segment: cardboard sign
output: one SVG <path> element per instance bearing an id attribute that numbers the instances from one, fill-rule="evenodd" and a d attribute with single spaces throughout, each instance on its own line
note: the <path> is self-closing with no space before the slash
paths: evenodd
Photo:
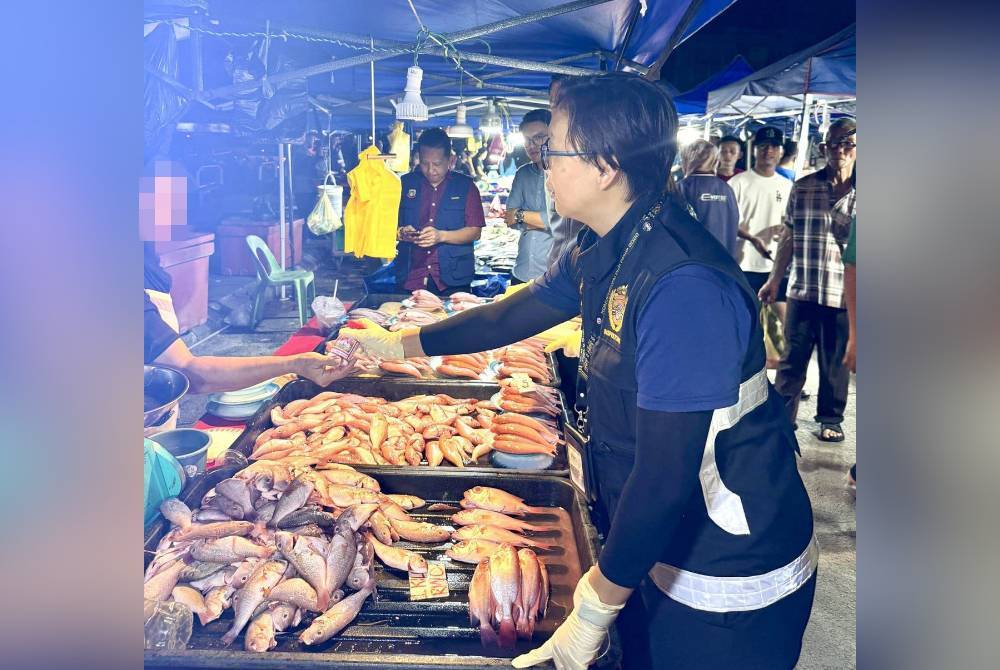
<path id="1" fill-rule="evenodd" d="M 438 598 L 444 598 L 450 596 L 444 563 L 427 561 L 428 570 L 426 575 L 409 574 L 410 597 L 411 601 L 419 601 Z"/>
<path id="2" fill-rule="evenodd" d="M 527 374 L 518 372 L 512 374 L 510 378 L 512 388 L 521 394 L 527 394 L 535 391 L 535 384 Z"/>

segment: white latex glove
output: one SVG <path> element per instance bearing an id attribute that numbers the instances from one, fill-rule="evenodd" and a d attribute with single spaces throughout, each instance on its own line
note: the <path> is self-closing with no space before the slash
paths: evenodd
<path id="1" fill-rule="evenodd" d="M 342 327 L 337 337 L 356 338 L 368 353 L 386 360 L 397 360 L 405 358 L 401 331 L 392 332 L 367 319 L 361 319 L 357 322 L 364 326 L 363 330 L 359 328 Z"/>
<path id="2" fill-rule="evenodd" d="M 608 605 L 602 602 L 590 584 L 588 571 L 579 581 L 574 593 L 574 609 L 566 620 L 543 645 L 512 660 L 513 668 L 524 668 L 533 666 L 551 659 L 558 670 L 586 670 L 598 654 L 612 624 L 625 605 Z"/>
<path id="3" fill-rule="evenodd" d="M 579 358 L 582 340 L 582 330 L 578 330 L 563 336 L 555 339 L 545 346 L 544 351 L 547 353 L 551 353 L 559 349 L 563 349 L 564 355 L 573 358 Z"/>

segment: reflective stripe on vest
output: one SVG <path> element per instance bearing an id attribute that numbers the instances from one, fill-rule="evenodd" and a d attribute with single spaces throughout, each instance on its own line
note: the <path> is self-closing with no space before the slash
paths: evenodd
<path id="1" fill-rule="evenodd" d="M 788 564 L 762 575 L 746 577 L 721 577 L 709 576 L 683 570 L 664 563 L 655 564 L 649 575 L 658 588 L 671 599 L 698 610 L 717 612 L 751 611 L 764 608 L 793 593 L 812 577 L 818 564 L 819 548 L 814 535 L 806 548 L 798 557 Z"/>
<path id="2" fill-rule="evenodd" d="M 738 402 L 730 407 L 715 410 L 713 414 L 703 456 L 699 477 L 709 517 L 722 529 L 733 535 L 749 535 L 750 531 L 741 499 L 725 485 L 721 478 L 715 456 L 715 442 L 718 434 L 735 426 L 741 419 L 766 401 L 768 393 L 768 385 L 766 369 L 762 370 L 740 385 Z"/>

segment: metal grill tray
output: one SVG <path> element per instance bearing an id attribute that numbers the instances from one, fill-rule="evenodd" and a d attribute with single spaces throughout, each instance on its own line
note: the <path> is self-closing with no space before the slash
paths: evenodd
<path id="1" fill-rule="evenodd" d="M 277 648 L 264 654 L 243 651 L 243 634 L 227 649 L 219 641 L 232 622 L 231 608 L 220 619 L 203 628 L 196 620 L 188 649 L 181 651 L 145 651 L 145 668 L 249 668 L 300 669 L 320 667 L 353 668 L 458 668 L 509 667 L 509 659 L 544 642 L 568 615 L 577 578 L 597 561 L 596 534 L 580 496 L 567 481 L 553 477 L 527 477 L 502 473 L 483 474 L 457 470 L 425 472 L 380 472 L 375 475 L 384 492 L 417 495 L 431 503 L 442 502 L 456 505 L 466 489 L 479 485 L 495 486 L 523 498 L 529 505 L 553 508 L 553 514 L 528 516 L 527 520 L 545 524 L 559 524 L 559 529 L 533 535 L 556 546 L 553 550 L 537 552 L 547 565 L 551 583 L 551 594 L 547 616 L 537 625 L 533 641 L 519 641 L 513 653 L 481 647 L 478 628 L 470 625 L 468 615 L 468 586 L 475 566 L 451 561 L 443 555 L 450 542 L 434 546 L 402 542 L 398 545 L 417 551 L 427 559 L 445 561 L 450 595 L 443 599 L 409 602 L 406 574 L 376 562 L 377 594 L 366 602 L 356 620 L 330 641 L 310 648 L 301 644 L 294 633 L 279 634 Z M 191 506 L 197 506 L 204 494 L 218 482 L 237 472 L 238 466 L 225 466 L 195 478 L 180 497 Z M 168 527 L 162 518 L 151 526 L 145 535 L 146 563 Z M 620 645 L 615 631 L 596 667 L 613 668 L 620 658 Z M 450 526 L 449 511 L 429 512 L 424 507 L 410 512 L 415 518 Z M 306 621 L 294 630 L 303 630 Z"/>
<path id="2" fill-rule="evenodd" d="M 263 431 L 273 427 L 270 416 L 272 407 L 282 406 L 296 399 L 311 398 L 325 390 L 337 391 L 367 396 L 377 396 L 392 401 L 398 401 L 414 395 L 442 393 L 461 398 L 487 399 L 499 392 L 499 385 L 484 382 L 470 383 L 458 388 L 453 384 L 436 380 L 402 380 L 390 381 L 382 378 L 362 379 L 347 378 L 337 381 L 325 389 L 308 380 L 297 380 L 286 385 L 271 399 L 263 404 L 230 449 L 246 457 L 252 452 L 255 440 Z M 568 472 L 568 462 L 565 445 L 560 445 L 551 465 L 544 470 L 497 468 L 489 464 L 468 466 L 463 469 L 469 472 L 505 472 L 519 474 L 567 476 Z M 428 465 L 412 466 L 370 466 L 358 465 L 353 467 L 368 472 L 430 470 L 450 469 L 456 466 L 446 465 L 431 469 Z M 570 422 L 565 398 L 560 390 L 557 397 L 562 414 L 557 418 L 559 435 L 564 435 L 564 429 Z"/>
<path id="3" fill-rule="evenodd" d="M 382 294 L 376 293 L 367 295 L 352 305 L 351 309 L 362 308 L 377 309 L 386 302 L 400 302 L 405 299 L 410 298 L 410 294 Z M 561 386 L 561 379 L 554 353 L 545 354 L 551 379 L 545 386 L 557 388 Z M 393 382 L 406 382 L 416 379 L 411 377 L 386 374 L 382 376 L 375 376 L 355 377 L 359 379 L 382 379 Z M 326 354 L 326 343 L 339 337 L 339 326 L 331 330 L 326 339 L 315 348 L 314 352 Z M 461 385 L 483 383 L 467 379 L 459 379 L 442 377 L 438 379 L 428 379 L 428 381 L 439 381 L 453 385 Z"/>

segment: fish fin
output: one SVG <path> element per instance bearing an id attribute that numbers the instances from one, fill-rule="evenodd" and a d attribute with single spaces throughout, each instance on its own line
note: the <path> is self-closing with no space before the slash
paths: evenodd
<path id="1" fill-rule="evenodd" d="M 541 507 L 536 507 L 526 506 L 522 509 L 524 513 L 533 514 L 551 514 L 551 510 L 549 508 Z"/>
<path id="2" fill-rule="evenodd" d="M 499 644 L 496 632 L 494 630 L 487 620 L 480 623 L 480 632 L 481 642 L 484 647 L 491 646 L 495 646 Z"/>
<path id="3" fill-rule="evenodd" d="M 235 625 L 225 633 L 221 639 L 223 645 L 229 647 L 239 634 L 239 631 Z"/>
<path id="4" fill-rule="evenodd" d="M 504 619 L 500 621 L 499 628 L 499 645 L 503 648 L 512 648 L 516 645 L 517 634 L 514 619 Z"/>

